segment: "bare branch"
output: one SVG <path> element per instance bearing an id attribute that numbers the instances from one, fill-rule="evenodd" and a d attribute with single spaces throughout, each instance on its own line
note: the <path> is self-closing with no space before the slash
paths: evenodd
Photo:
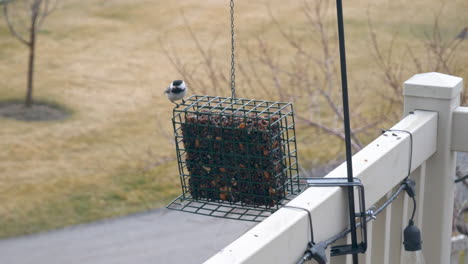
<path id="1" fill-rule="evenodd" d="M 286 33 L 279 22 L 273 14 L 270 5 L 268 5 L 268 9 L 269 15 L 278 30 L 283 37 L 288 43 L 290 45 L 294 48 L 295 48 L 297 52 L 311 60 L 317 63 L 317 65 L 322 65 L 322 62 L 318 59 L 314 57 L 304 50 L 302 44 L 301 46 L 300 42 L 295 40 L 295 36 L 291 33 L 290 34 Z"/>
<path id="2" fill-rule="evenodd" d="M 217 76 L 216 71 L 214 68 L 212 59 L 213 57 L 211 53 L 213 45 L 214 44 L 210 45 L 210 49 L 207 51 L 204 50 L 202 45 L 190 26 L 184 14 L 182 12 L 182 15 L 186 28 L 188 31 L 197 48 L 198 51 L 204 60 L 203 66 L 205 66 L 205 68 L 210 78 L 211 84 L 215 92 L 220 87 L 219 82 Z M 212 43 L 216 42 L 217 35 L 216 35 L 214 40 L 212 40 Z"/>
<path id="3" fill-rule="evenodd" d="M 368 26 L 371 43 L 377 63 L 383 75 L 382 80 L 393 92 L 393 100 L 398 101 L 398 105 L 402 103 L 401 93 L 401 89 L 402 77 L 401 75 L 403 67 L 402 67 L 401 63 L 396 63 L 392 62 L 393 58 L 393 54 L 394 46 L 396 40 L 397 34 L 396 32 L 393 33 L 392 38 L 390 42 L 386 56 L 383 55 L 380 44 L 378 43 L 377 36 L 373 27 L 368 9 L 367 13 L 368 19 Z M 388 99 L 388 95 L 384 98 Z"/>
<path id="4" fill-rule="evenodd" d="M 27 46 L 31 46 L 31 42 L 24 39 L 15 29 L 10 19 L 8 9 L 8 4 L 5 4 L 3 9 L 4 11 L 6 22 L 8 28 L 12 35 L 13 35 L 22 43 Z"/>
<path id="5" fill-rule="evenodd" d="M 196 91 L 197 87 L 205 87 L 203 86 L 197 85 L 194 83 L 198 80 L 196 79 L 195 79 L 185 63 L 182 63 L 179 57 L 175 55 L 170 55 L 173 54 L 177 54 L 174 52 L 170 53 L 159 38 L 160 45 L 164 52 L 164 54 L 180 75 L 181 75 L 182 79 L 189 80 L 191 80 L 191 84 L 193 90 Z"/>
<path id="6" fill-rule="evenodd" d="M 46 18 L 47 17 L 57 8 L 58 4 L 58 0 L 39 0 L 41 5 L 43 3 L 40 13 L 40 16 L 38 20 L 38 28 L 40 28 Z"/>
<path id="7" fill-rule="evenodd" d="M 256 83 L 258 84 L 257 88 L 259 88 L 263 91 L 265 95 L 268 95 L 270 92 L 270 88 L 269 90 L 267 86 L 264 82 L 262 77 L 261 79 L 261 73 L 260 75 L 257 68 L 254 64 L 253 59 L 255 55 L 255 52 L 251 51 L 247 46 L 246 48 L 247 58 L 249 65 L 249 70 L 250 68 L 252 74 L 254 75 Z"/>

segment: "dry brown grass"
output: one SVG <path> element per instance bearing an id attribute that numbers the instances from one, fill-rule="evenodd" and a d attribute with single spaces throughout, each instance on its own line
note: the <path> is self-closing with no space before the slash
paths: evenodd
<path id="1" fill-rule="evenodd" d="M 195 44 L 191 43 L 181 16 L 183 12 L 197 36 L 207 44 L 217 35 L 214 51 L 228 72 L 229 58 L 229 13 L 227 1 L 99 0 L 64 0 L 59 9 L 49 17 L 38 41 L 35 97 L 57 102 L 73 110 L 72 119 L 60 122 L 27 123 L 0 118 L 0 232 L 0 236 L 17 235 L 162 206 L 178 192 L 178 173 L 174 158 L 170 117 L 172 106 L 163 96 L 162 89 L 178 75 L 166 58 L 160 45 L 160 40 L 188 62 L 198 63 Z M 369 99 L 369 105 L 382 103 L 373 89 L 381 89 L 368 38 L 366 10 L 369 5 L 382 44 L 391 39 L 395 30 L 399 31 L 401 46 L 414 44 L 423 38 L 422 31 L 431 29 L 433 10 L 440 5 L 438 0 L 395 1 L 387 0 L 372 1 L 354 0 L 345 2 L 347 45 L 349 57 L 350 87 L 364 84 L 370 89 L 363 95 L 353 95 L 353 100 Z M 9 35 L 4 23 L 0 23 L 0 99 L 22 98 L 26 85 L 26 50 Z M 282 59 L 289 60 L 288 49 L 269 19 L 265 0 L 250 0 L 237 2 L 237 20 L 238 43 L 248 45 L 260 33 L 272 45 L 281 50 Z M 301 7 L 302 1 L 275 1 L 268 1 L 276 17 L 283 25 L 306 36 L 309 30 L 302 25 Z M 313 130 L 299 131 L 301 152 L 307 160 L 325 160 L 342 149 L 338 142 L 312 141 L 308 136 Z M 464 0 L 448 1 L 442 25 L 444 35 L 455 36 L 467 23 L 468 2 Z M 468 64 L 468 47 L 465 43 L 459 56 L 466 58 L 461 63 Z M 257 97 L 255 91 L 241 90 L 241 97 Z M 240 49 L 238 61 L 245 60 L 245 55 Z M 406 72 L 404 78 L 410 77 L 415 72 Z M 192 87 L 192 91 L 200 91 L 200 87 Z M 223 95 L 230 95 L 227 86 Z M 333 15 L 328 22 L 333 25 Z M 328 148 L 330 152 L 318 151 Z"/>

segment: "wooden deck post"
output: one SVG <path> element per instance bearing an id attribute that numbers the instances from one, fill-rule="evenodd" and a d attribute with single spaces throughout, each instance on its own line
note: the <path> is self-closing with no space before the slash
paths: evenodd
<path id="1" fill-rule="evenodd" d="M 452 216 L 454 193 L 454 181 L 456 161 L 456 153 L 451 149 L 453 112 L 460 105 L 460 95 L 463 85 L 463 79 L 452 76 L 433 72 L 431 73 L 417 74 L 404 83 L 404 116 L 408 115 L 411 111 L 424 110 L 438 112 L 437 151 L 426 163 L 426 176 L 423 214 L 422 219 L 422 226 L 423 254 L 427 263 L 450 263 L 451 245 Z"/>

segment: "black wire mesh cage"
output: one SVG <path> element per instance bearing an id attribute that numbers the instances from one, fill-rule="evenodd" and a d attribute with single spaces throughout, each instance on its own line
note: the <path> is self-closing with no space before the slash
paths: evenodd
<path id="1" fill-rule="evenodd" d="M 167 208 L 220 217 L 256 221 L 261 221 L 281 206 L 290 196 L 301 192 L 298 173 L 298 163 L 293 106 L 289 103 L 274 102 L 255 100 L 193 95 L 173 110 L 173 123 L 175 135 L 177 156 L 182 189 L 182 195 L 172 202 Z"/>

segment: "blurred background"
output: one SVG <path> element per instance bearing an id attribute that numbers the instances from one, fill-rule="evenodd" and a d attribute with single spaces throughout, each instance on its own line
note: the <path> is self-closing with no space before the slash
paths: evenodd
<path id="1" fill-rule="evenodd" d="M 17 236 L 162 207 L 181 193 L 171 119 L 173 106 L 162 93 L 172 80 L 184 79 L 189 87 L 189 94 L 230 96 L 230 64 L 231 45 L 229 1 L 224 0 L 185 1 L 151 0 L 60 0 L 46 8 L 45 2 L 39 7 L 38 24 L 35 33 L 32 104 L 25 108 L 28 85 L 28 66 L 31 48 L 31 0 L 16 0 L 8 3 L 8 11 L 0 10 L 0 237 Z M 344 158 L 344 151 L 338 53 L 334 1 L 316 0 L 281 1 L 252 0 L 236 1 L 235 12 L 237 97 L 255 99 L 294 102 L 300 162 L 303 174 L 321 175 Z M 468 0 L 415 0 L 410 2 L 401 0 L 350 0 L 344 2 L 345 25 L 354 152 L 358 151 L 402 116 L 402 83 L 416 73 L 435 71 L 462 77 L 468 81 Z M 465 91 L 462 105 L 468 105 L 468 95 Z"/>

